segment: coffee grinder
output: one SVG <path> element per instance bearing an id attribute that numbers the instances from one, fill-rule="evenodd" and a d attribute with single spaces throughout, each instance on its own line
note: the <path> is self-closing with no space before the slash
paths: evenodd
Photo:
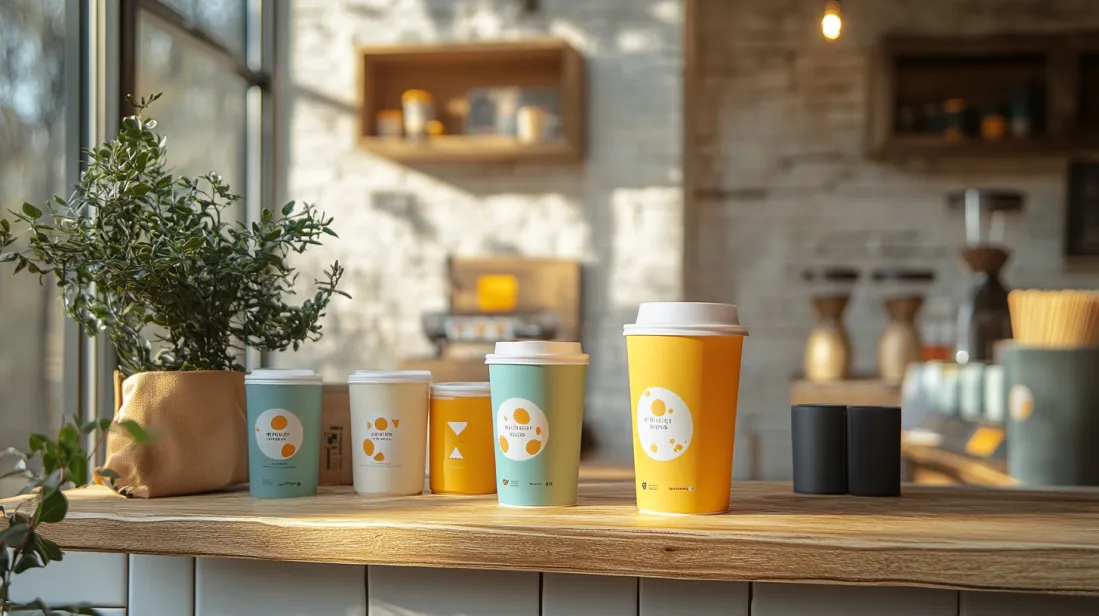
<path id="1" fill-rule="evenodd" d="M 803 273 L 803 277 L 810 289 L 811 299 L 816 319 L 806 343 L 804 358 L 804 370 L 806 379 L 816 382 L 841 380 L 849 376 L 851 361 L 850 343 L 842 317 L 860 273 L 857 269 L 842 267 L 820 267 L 807 269 Z"/>
<path id="2" fill-rule="evenodd" d="M 998 341 L 1012 338 L 1008 299 L 1008 290 L 1002 283 L 998 275 L 1012 254 L 1004 244 L 1005 230 L 1010 216 L 1022 211 L 1024 198 L 1021 192 L 1010 190 L 969 188 L 948 194 L 947 199 L 949 209 L 965 213 L 966 243 L 960 255 L 972 272 L 972 286 L 959 308 L 956 332 L 955 360 L 958 364 L 973 361 L 994 362 L 994 346 Z"/>

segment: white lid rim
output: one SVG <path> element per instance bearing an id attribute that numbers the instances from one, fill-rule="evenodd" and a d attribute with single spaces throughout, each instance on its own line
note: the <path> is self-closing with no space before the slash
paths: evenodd
<path id="1" fill-rule="evenodd" d="M 319 375 L 313 378 L 301 377 L 278 379 L 267 378 L 245 379 L 245 384 L 285 385 L 307 384 L 311 385 L 315 384 L 320 385 L 324 385 L 323 378 Z"/>
<path id="2" fill-rule="evenodd" d="M 730 325 L 686 325 L 682 326 L 638 324 L 625 324 L 623 336 L 638 335 L 646 335 L 653 336 L 657 335 L 672 336 L 727 336 L 746 337 L 750 335 L 747 327 Z"/>
<path id="3" fill-rule="evenodd" d="M 475 381 L 473 382 L 453 382 L 433 383 L 431 386 L 431 396 L 434 398 L 446 399 L 461 398 L 481 398 L 491 396 L 490 382 L 486 381 Z"/>
<path id="4" fill-rule="evenodd" d="M 740 323 L 738 309 L 735 304 L 700 302 L 644 302 L 639 305 L 636 321 L 625 324 L 623 329 L 624 335 L 711 336 L 748 336 L 748 330 Z"/>
<path id="5" fill-rule="evenodd" d="M 485 363 L 489 365 L 499 364 L 504 365 L 510 364 L 519 365 L 589 365 L 589 355 L 583 352 L 581 342 L 569 341 L 501 341 L 496 343 L 493 353 L 486 354 Z"/>
<path id="6" fill-rule="evenodd" d="M 569 365 L 586 366 L 590 364 L 589 357 L 587 354 L 577 356 L 545 355 L 534 355 L 524 356 L 487 354 L 485 364 L 490 365 Z"/>
<path id="7" fill-rule="evenodd" d="M 358 370 L 347 377 L 347 384 L 417 384 L 430 383 L 432 378 L 431 372 L 423 370 Z"/>
<path id="8" fill-rule="evenodd" d="M 278 369 L 264 368 L 255 370 L 245 375 L 245 384 L 323 384 L 323 377 L 310 369 Z"/>

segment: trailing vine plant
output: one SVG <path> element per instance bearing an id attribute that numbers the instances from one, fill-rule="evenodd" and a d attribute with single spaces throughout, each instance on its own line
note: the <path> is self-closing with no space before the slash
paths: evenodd
<path id="1" fill-rule="evenodd" d="M 14 602 L 11 591 L 14 577 L 29 570 L 44 567 L 52 562 L 63 560 L 64 554 L 57 544 L 40 533 L 41 525 L 58 523 L 65 519 L 70 505 L 63 489 L 95 482 L 112 488 L 117 475 L 105 467 L 91 471 L 91 463 L 110 429 L 124 430 L 139 444 L 148 443 L 149 437 L 141 426 L 129 420 L 113 423 L 109 420 L 91 421 L 81 424 L 69 419 L 62 425 L 56 438 L 52 439 L 40 434 L 33 434 L 29 440 L 29 455 L 11 448 L 0 453 L 4 457 L 17 459 L 14 469 L 0 475 L 0 479 L 23 477 L 29 481 L 20 493 L 31 496 L 6 509 L 0 504 L 0 512 L 6 520 L 6 525 L 0 533 L 0 616 L 31 610 L 47 616 L 54 614 L 76 614 L 99 615 L 95 609 L 85 604 L 50 607 L 39 598 L 23 602 Z M 98 432 L 97 445 L 87 454 L 81 443 L 84 438 Z M 37 473 L 28 469 L 32 465 L 41 467 Z"/>

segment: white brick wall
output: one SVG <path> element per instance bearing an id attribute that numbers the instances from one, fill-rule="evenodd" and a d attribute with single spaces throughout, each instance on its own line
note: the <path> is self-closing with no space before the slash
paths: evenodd
<path id="1" fill-rule="evenodd" d="M 392 367 L 401 355 L 428 353 L 430 347 L 420 331 L 420 312 L 446 308 L 444 266 L 447 255 L 513 254 L 575 258 L 584 262 L 584 347 L 591 353 L 587 413 L 608 456 L 626 459 L 630 456 L 629 403 L 621 325 L 634 315 L 638 301 L 679 299 L 682 293 L 681 86 L 681 3 L 677 0 L 541 0 L 541 11 L 529 16 L 520 12 L 521 2 L 510 0 L 296 0 L 289 5 L 289 73 L 283 94 L 289 126 L 286 166 L 282 171 L 286 198 L 315 202 L 336 217 L 335 228 L 342 237 L 293 261 L 307 280 L 336 257 L 348 267 L 344 287 L 356 299 L 336 301 L 325 323 L 326 338 L 295 353 L 272 357 L 274 366 L 316 366 L 330 379 L 342 379 L 352 369 Z M 588 157 L 584 164 L 559 166 L 523 165 L 403 167 L 365 152 L 356 146 L 356 46 L 396 42 L 497 39 L 547 35 L 565 37 L 587 57 L 589 74 Z"/>
<path id="2" fill-rule="evenodd" d="M 864 150 L 868 65 L 874 45 L 885 32 L 948 34 L 1024 31 L 1059 31 L 1099 27 L 1099 3 L 1091 0 L 850 0 L 843 2 L 844 31 L 841 40 L 828 44 L 818 32 L 823 0 L 700 0 L 701 63 L 702 91 L 686 103 L 695 114 L 702 143 L 689 161 L 699 171 L 700 186 L 687 207 L 696 208 L 697 226 L 687 230 L 686 245 L 699 269 L 686 271 L 685 290 L 689 299 L 736 302 L 750 331 L 741 386 L 741 413 L 761 434 L 763 478 L 787 478 L 790 472 L 788 386 L 790 375 L 800 369 L 803 343 L 813 318 L 799 272 L 809 264 L 843 262 L 867 267 L 888 262 L 864 249 L 867 237 L 914 230 L 924 245 L 916 256 L 891 262 L 934 267 L 939 277 L 931 293 L 960 300 L 968 279 L 955 251 L 964 238 L 962 220 L 946 211 L 943 196 L 950 190 L 971 185 L 1016 188 L 1028 193 L 1027 209 L 1008 240 L 1017 251 L 1004 277 L 1013 286 L 1099 286 L 1099 274 L 1071 272 L 1061 258 L 1065 185 L 1065 161 L 940 162 L 894 166 L 867 161 Z M 846 315 L 855 352 L 855 370 L 873 371 L 877 339 L 886 321 L 878 293 L 867 283 L 860 285 Z"/>

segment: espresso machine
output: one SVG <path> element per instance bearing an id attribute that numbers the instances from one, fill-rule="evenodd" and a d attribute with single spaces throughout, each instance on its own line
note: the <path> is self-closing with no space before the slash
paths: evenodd
<path id="1" fill-rule="evenodd" d="M 966 244 L 961 253 L 962 259 L 972 272 L 972 285 L 959 309 L 956 333 L 955 361 L 960 364 L 973 361 L 993 362 L 995 343 L 1012 337 L 1012 333 L 1008 303 L 1008 290 L 1000 280 L 1000 272 L 1010 258 L 1011 252 L 1004 244 L 1005 231 L 1010 217 L 1022 211 L 1024 199 L 1023 193 L 1014 190 L 969 188 L 948 194 L 947 201 L 949 209 L 965 214 Z"/>

